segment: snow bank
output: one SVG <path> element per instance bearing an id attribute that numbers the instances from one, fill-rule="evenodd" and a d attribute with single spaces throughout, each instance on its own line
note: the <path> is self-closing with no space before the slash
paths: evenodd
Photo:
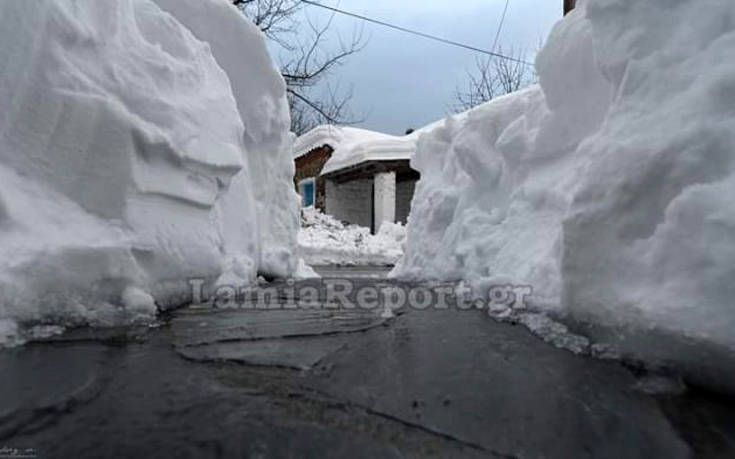
<path id="1" fill-rule="evenodd" d="M 558 275 L 543 262 L 553 247 L 553 227 L 545 224 L 545 220 L 554 220 L 554 208 L 546 208 L 536 216 L 515 206 L 510 196 L 516 174 L 523 177 L 537 171 L 528 159 L 511 162 L 519 171 L 509 170 L 502 153 L 494 147 L 501 134 L 525 113 L 536 114 L 543 108 L 543 95 L 537 87 L 517 94 L 500 98 L 467 113 L 463 121 L 448 119 L 445 124 L 419 138 L 416 155 L 410 165 L 421 173 L 412 204 L 405 257 L 395 271 L 397 275 L 414 279 L 469 280 L 477 282 L 501 273 L 512 278 L 547 286 L 547 295 L 552 295 L 559 283 Z M 539 182 L 538 187 L 542 189 L 548 184 Z M 528 181 L 532 183 L 539 179 L 532 176 Z"/>
<path id="2" fill-rule="evenodd" d="M 302 228 L 298 235 L 299 253 L 310 265 L 385 266 L 394 265 L 403 255 L 403 246 L 406 236 L 406 228 L 399 223 L 383 222 L 377 235 L 372 235 L 369 228 L 362 227 L 355 225 L 346 225 L 330 216 L 322 213 L 313 207 L 302 209 Z"/>
<path id="3" fill-rule="evenodd" d="M 47 0 L 28 2 L 0 2 L 0 107 L 0 320 L 4 342 L 16 340 L 26 326 L 41 323 L 112 325 L 151 320 L 158 309 L 186 301 L 189 296 L 187 278 L 202 277 L 213 281 L 223 275 L 251 282 L 258 272 L 287 275 L 297 267 L 293 253 L 297 225 L 296 198 L 291 186 L 290 138 L 283 83 L 267 57 L 262 35 L 225 1 L 177 0 L 176 19 L 148 0 Z M 194 33 L 181 24 L 207 2 L 209 8 L 189 24 Z M 227 40 L 237 54 L 237 66 L 225 49 Z"/>
<path id="4" fill-rule="evenodd" d="M 226 0 L 153 0 L 163 9 L 172 14 L 201 40 L 208 43 L 217 62 L 229 76 L 234 96 L 244 127 L 243 143 L 248 174 L 238 174 L 231 186 L 231 192 L 224 196 L 222 204 L 231 220 L 224 223 L 225 241 L 233 253 L 252 241 L 253 226 L 251 217 L 241 211 L 245 196 L 252 193 L 256 207 L 258 239 L 260 243 L 260 255 L 259 272 L 268 276 L 287 277 L 298 267 L 294 255 L 299 224 L 299 199 L 293 187 L 294 165 L 292 154 L 294 136 L 290 131 L 289 107 L 285 96 L 285 83 L 274 66 L 266 48 L 265 37 Z"/>
<path id="5" fill-rule="evenodd" d="M 735 349 L 735 203 L 735 3 L 730 0 L 680 1 L 587 0 L 557 25 L 536 61 L 541 86 L 495 100 L 468 113 L 463 120 L 450 120 L 420 138 L 412 165 L 423 174 L 414 199 L 405 258 L 394 274 L 411 278 L 464 279 L 481 288 L 497 283 L 529 284 L 535 289 L 531 305 L 571 314 L 586 321 L 657 331 Z"/>

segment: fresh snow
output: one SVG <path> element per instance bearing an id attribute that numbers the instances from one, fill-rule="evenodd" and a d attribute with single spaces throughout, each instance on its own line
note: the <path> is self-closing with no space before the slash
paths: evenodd
<path id="1" fill-rule="evenodd" d="M 540 85 L 487 103 L 458 118 L 451 118 L 420 136 L 411 165 L 422 173 L 413 203 L 405 256 L 393 275 L 413 279 L 466 280 L 480 294 L 491 285 L 513 283 L 533 286 L 534 294 L 528 301 L 534 308 L 569 315 L 583 321 L 617 327 L 643 336 L 655 329 L 660 335 L 679 336 L 735 351 L 735 204 L 735 3 L 731 0 L 632 1 L 628 0 L 586 0 L 556 26 L 536 60 Z M 662 358 L 677 360 L 675 349 L 660 351 Z M 644 345 L 632 352 L 647 353 Z"/>
<path id="2" fill-rule="evenodd" d="M 334 147 L 340 144 L 344 137 L 344 127 L 335 125 L 321 125 L 312 129 L 306 133 L 298 137 L 295 141 L 293 147 L 293 153 L 295 159 L 300 157 L 317 148 L 327 145 Z"/>
<path id="3" fill-rule="evenodd" d="M 329 215 L 325 215 L 313 207 L 309 207 L 302 210 L 302 228 L 298 235 L 299 253 L 309 265 L 382 266 L 392 266 L 403 256 L 403 245 L 406 235 L 406 228 L 399 223 L 383 222 L 377 235 L 372 235 L 369 228 L 362 227 L 355 225 L 346 225 Z"/>
<path id="4" fill-rule="evenodd" d="M 274 66 L 266 48 L 264 36 L 227 0 L 153 0 L 164 10 L 171 13 L 199 39 L 208 44 L 216 61 L 228 75 L 234 97 L 244 128 L 242 139 L 247 172 L 234 177 L 229 193 L 222 196 L 224 241 L 231 256 L 227 257 L 228 271 L 236 273 L 237 277 L 250 279 L 247 267 L 252 257 L 248 254 L 241 254 L 242 247 L 259 247 L 257 271 L 268 276 L 288 277 L 300 266 L 294 256 L 298 226 L 299 199 L 293 187 L 294 165 L 291 154 L 295 137 L 290 131 L 289 107 L 285 97 L 285 83 Z M 253 225 L 253 219 L 242 207 L 251 205 L 242 198 L 252 195 L 258 225 Z M 297 277 L 311 273 L 307 270 L 296 272 Z"/>
<path id="5" fill-rule="evenodd" d="M 415 150 L 416 142 L 420 132 L 415 132 L 409 135 L 400 137 L 357 128 L 341 126 L 324 125 L 317 127 L 298 138 L 294 145 L 294 157 L 297 158 L 316 148 L 326 145 L 331 146 L 334 150 L 331 157 L 322 169 L 321 176 L 340 170 L 352 167 L 368 161 L 409 160 Z"/>
<path id="6" fill-rule="evenodd" d="M 253 282 L 258 274 L 284 276 L 293 274 L 300 265 L 295 255 L 299 205 L 292 185 L 293 167 L 285 86 L 268 56 L 263 35 L 225 0 L 82 0 L 0 1 L 0 61 L 7 71 L 0 72 L 0 236 L 0 343 L 17 343 L 43 323 L 113 325 L 154 320 L 156 310 L 185 302 L 189 297 L 187 278 Z"/>

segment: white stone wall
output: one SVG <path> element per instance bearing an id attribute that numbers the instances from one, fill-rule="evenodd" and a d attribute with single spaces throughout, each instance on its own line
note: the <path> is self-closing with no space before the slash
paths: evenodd
<path id="1" fill-rule="evenodd" d="M 374 227 L 375 232 L 378 232 L 382 223 L 386 221 L 394 222 L 396 214 L 396 172 L 385 172 L 376 174 L 374 180 L 374 207 L 375 205 L 374 216 L 375 220 Z"/>
<path id="2" fill-rule="evenodd" d="M 417 180 L 405 180 L 397 183 L 396 188 L 396 221 L 405 224 L 407 221 L 411 208 L 411 201 L 414 193 Z"/>
<path id="3" fill-rule="evenodd" d="M 331 215 L 339 220 L 369 228 L 371 228 L 372 223 L 373 205 L 373 180 L 369 179 L 361 179 L 348 182 L 341 184 L 337 184 L 330 180 L 326 180 L 326 213 Z"/>

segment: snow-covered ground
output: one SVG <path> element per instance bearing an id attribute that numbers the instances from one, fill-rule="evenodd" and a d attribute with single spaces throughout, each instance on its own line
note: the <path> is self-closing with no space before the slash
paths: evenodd
<path id="1" fill-rule="evenodd" d="M 49 329 L 28 328 L 41 323 L 111 325 L 152 321 L 158 309 L 185 302 L 189 295 L 188 278 L 251 283 L 258 273 L 284 276 L 293 274 L 298 265 L 295 254 L 299 206 L 292 186 L 293 166 L 285 85 L 268 56 L 263 35 L 226 0 L 50 0 L 0 2 L 0 126 L 0 342 L 20 342 L 26 335 Z"/>
<path id="2" fill-rule="evenodd" d="M 735 349 L 735 159 L 735 2 L 728 0 L 635 1 L 627 0 L 588 0 L 578 2 L 577 9 L 557 24 L 536 61 L 541 85 L 495 100 L 468 112 L 463 119 L 451 119 L 420 137 L 412 165 L 423 174 L 414 199 L 405 257 L 393 274 L 412 279 L 465 280 L 481 293 L 494 284 L 529 284 L 535 291 L 529 302 L 533 307 L 646 335 L 653 331 Z M 673 348 L 660 354 L 675 359 Z"/>
<path id="3" fill-rule="evenodd" d="M 372 235 L 369 228 L 362 227 L 355 225 L 346 225 L 330 216 L 323 213 L 313 207 L 302 208 L 302 227 L 298 235 L 299 254 L 309 265 L 382 266 L 394 265 L 403 255 L 403 245 L 406 235 L 406 228 L 399 223 L 383 222 L 377 235 Z"/>

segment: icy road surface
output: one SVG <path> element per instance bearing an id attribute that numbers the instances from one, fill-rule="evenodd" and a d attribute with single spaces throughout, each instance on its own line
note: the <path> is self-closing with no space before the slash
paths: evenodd
<path id="1" fill-rule="evenodd" d="M 666 391 L 666 384 L 614 363 L 577 356 L 544 343 L 524 328 L 491 320 L 482 311 L 408 310 L 386 318 L 381 310 L 339 309 L 253 310 L 220 310 L 196 307 L 175 311 L 159 329 L 112 331 L 78 330 L 51 341 L 0 352 L 0 447 L 30 449 L 40 457 L 315 457 L 548 457 L 552 458 L 591 457 L 628 458 L 735 457 L 735 403 L 730 399 L 699 392 Z M 353 281 L 359 285 L 391 282 L 363 277 Z"/>

